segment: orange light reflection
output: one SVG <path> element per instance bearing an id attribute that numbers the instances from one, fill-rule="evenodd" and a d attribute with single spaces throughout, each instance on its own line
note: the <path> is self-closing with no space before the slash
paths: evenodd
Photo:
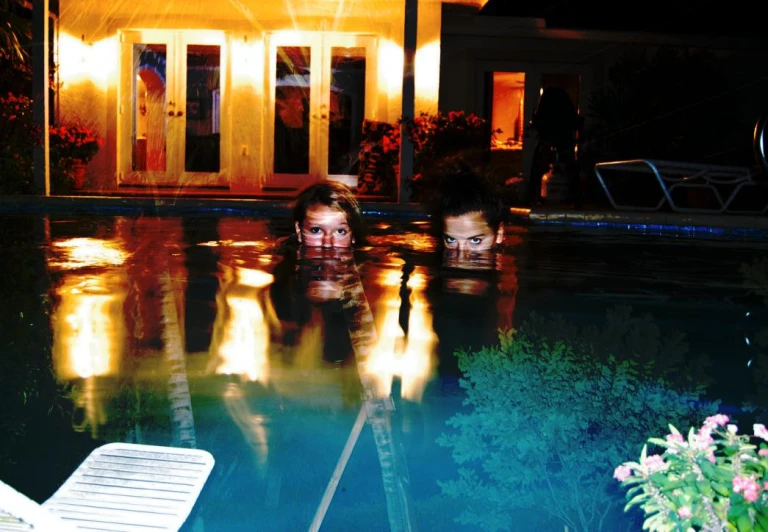
<path id="1" fill-rule="evenodd" d="M 410 295 L 410 309 L 408 321 L 408 335 L 406 336 L 399 323 L 401 302 L 400 291 L 402 273 L 398 270 L 381 271 L 379 285 L 385 287 L 385 291 L 381 298 L 379 305 L 383 305 L 383 314 L 378 325 L 378 340 L 370 355 L 365 371 L 376 378 L 379 388 L 378 392 L 384 395 L 390 395 L 393 377 L 399 377 L 401 381 L 401 394 L 403 398 L 417 402 L 421 400 L 427 380 L 433 375 L 435 366 L 434 354 L 437 344 L 437 338 L 433 330 L 431 313 L 424 294 L 426 279 L 423 273 L 416 271 L 412 273 L 406 285 L 412 291 Z"/>
<path id="2" fill-rule="evenodd" d="M 268 316 L 275 316 L 267 288 L 273 281 L 273 276 L 263 271 L 239 267 L 232 268 L 222 264 L 223 273 L 221 285 L 216 298 L 218 310 L 214 325 L 213 338 L 210 350 L 217 374 L 238 375 L 248 380 L 266 382 L 269 374 L 268 356 L 270 341 L 270 329 Z"/>

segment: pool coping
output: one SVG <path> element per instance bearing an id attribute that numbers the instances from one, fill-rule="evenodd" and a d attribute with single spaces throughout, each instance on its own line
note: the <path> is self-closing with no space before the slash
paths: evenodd
<path id="1" fill-rule="evenodd" d="M 85 195 L 67 196 L 0 195 L 0 214 L 139 214 L 162 215 L 198 214 L 225 215 L 269 215 L 288 216 L 290 212 L 290 200 L 280 199 L 203 197 L 154 197 Z M 523 225 L 544 224 L 583 227 L 602 227 L 642 231 L 726 234 L 747 235 L 768 239 L 768 215 L 708 214 L 683 214 L 671 212 L 620 211 L 598 208 L 575 209 L 564 206 L 538 206 L 531 209 L 514 207 L 510 209 L 512 220 Z M 404 204 L 363 200 L 360 205 L 364 215 L 373 218 L 404 218 L 424 220 L 430 218 L 423 205 L 415 203 Z"/>
<path id="2" fill-rule="evenodd" d="M 286 216 L 290 214 L 290 200 L 280 199 L 251 199 L 207 197 L 153 197 L 81 195 L 75 196 L 43 196 L 19 195 L 17 196 L 0 196 L 0 214 L 102 214 L 139 214 L 162 215 L 197 214 L 242 215 L 273 215 Z M 428 217 L 420 204 L 402 204 L 368 201 L 361 201 L 361 209 L 365 215 L 376 218 L 383 217 L 396 217 L 425 219 Z"/>
<path id="3" fill-rule="evenodd" d="M 599 227 L 625 229 L 641 231 L 725 234 L 756 236 L 768 239 L 768 216 L 764 215 L 715 214 L 697 213 L 688 214 L 669 212 L 627 211 L 618 211 L 606 209 L 587 209 L 579 210 L 560 207 L 540 206 L 532 209 L 522 208 L 512 208 L 511 213 L 514 220 L 535 224 L 544 224 L 589 227 Z"/>

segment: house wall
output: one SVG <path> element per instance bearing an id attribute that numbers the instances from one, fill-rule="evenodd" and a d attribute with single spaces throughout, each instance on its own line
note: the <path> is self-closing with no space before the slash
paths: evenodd
<path id="1" fill-rule="evenodd" d="M 526 127 L 532 118 L 538 99 L 543 76 L 549 74 L 579 75 L 581 83 L 578 101 L 574 102 L 589 124 L 588 108 L 590 93 L 607 82 L 609 69 L 624 52 L 632 49 L 655 50 L 662 46 L 671 46 L 690 50 L 703 49 L 723 55 L 750 44 L 720 38 L 642 33 L 624 33 L 604 31 L 581 31 L 547 28 L 543 19 L 478 16 L 476 8 L 454 5 L 443 5 L 442 43 L 440 76 L 439 109 L 443 112 L 462 110 L 489 118 L 488 83 L 492 72 L 525 72 L 524 121 Z M 535 139 L 525 134 L 523 141 L 522 166 L 526 174 L 531 167 Z"/>
<path id="2" fill-rule="evenodd" d="M 227 66 L 222 75 L 222 115 L 223 161 L 230 161 L 221 172 L 226 174 L 231 191 L 246 194 L 259 193 L 268 176 L 267 154 L 272 148 L 272 140 L 266 133 L 271 101 L 268 92 L 268 36 L 276 32 L 344 34 L 367 34 L 375 37 L 375 94 L 367 95 L 376 101 L 366 118 L 395 122 L 402 113 L 402 92 L 404 3 L 387 0 L 369 0 L 350 3 L 340 0 L 318 2 L 306 0 L 243 0 L 224 2 L 173 0 L 161 3 L 142 3 L 140 11 L 131 3 L 94 3 L 87 0 L 61 0 L 57 45 L 58 61 L 57 121 L 63 123 L 76 121 L 91 126 L 104 140 L 104 145 L 88 168 L 88 189 L 111 191 L 118 189 L 118 152 L 131 147 L 121 146 L 127 134 L 118 132 L 120 120 L 128 111 L 121 107 L 120 94 L 131 87 L 120 87 L 121 30 L 217 30 L 224 35 L 222 54 Z M 419 3 L 416 89 L 416 111 L 433 111 L 437 109 L 440 55 L 441 0 L 423 0 Z"/>

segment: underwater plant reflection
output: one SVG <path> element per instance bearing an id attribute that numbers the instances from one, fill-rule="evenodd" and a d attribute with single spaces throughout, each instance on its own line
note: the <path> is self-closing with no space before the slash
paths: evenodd
<path id="1" fill-rule="evenodd" d="M 501 333 L 499 343 L 474 351 L 461 350 L 457 354 L 463 375 L 459 385 L 466 391 L 465 403 L 471 410 L 453 415 L 447 422 L 451 429 L 438 438 L 438 444 L 450 448 L 458 467 L 454 478 L 438 482 L 445 494 L 466 505 L 459 521 L 491 530 L 505 529 L 524 518 L 530 529 L 553 529 L 564 526 L 572 530 L 634 530 L 629 515 L 623 515 L 624 496 L 616 491 L 611 477 L 617 456 L 630 460 L 649 437 L 667 428 L 668 422 L 679 427 L 717 411 L 719 402 L 706 402 L 702 387 L 677 385 L 655 375 L 654 360 L 636 361 L 602 356 L 592 351 L 588 329 L 566 341 L 529 333 L 528 324 L 522 323 L 520 330 Z M 552 330 L 550 326 L 539 323 L 539 330 Z"/>

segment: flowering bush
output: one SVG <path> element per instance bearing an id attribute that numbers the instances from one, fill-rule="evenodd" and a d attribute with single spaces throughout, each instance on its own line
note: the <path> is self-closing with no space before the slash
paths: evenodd
<path id="1" fill-rule="evenodd" d="M 480 163 L 485 154 L 489 151 L 493 132 L 488 122 L 474 114 L 461 111 L 452 111 L 446 114 L 438 113 L 434 115 L 422 112 L 419 117 L 412 119 L 401 118 L 394 124 L 366 121 L 363 126 L 363 138 L 360 151 L 360 181 L 358 191 L 371 193 L 385 190 L 394 192 L 395 172 L 399 159 L 401 125 L 405 124 L 407 133 L 414 146 L 414 173 L 412 182 L 416 196 L 422 189 L 436 186 L 433 177 L 444 163 L 457 159 L 473 164 Z M 388 183 L 379 184 L 380 180 Z"/>
<path id="2" fill-rule="evenodd" d="M 78 160 L 83 163 L 87 163 L 95 156 L 102 144 L 102 140 L 90 129 L 80 125 L 74 124 L 72 125 L 50 126 L 50 142 L 52 154 L 58 157 L 67 159 Z"/>
<path id="3" fill-rule="evenodd" d="M 644 528 L 653 531 L 682 530 L 768 530 L 768 445 L 768 429 L 760 423 L 753 426 L 753 437 L 738 433 L 738 426 L 729 423 L 728 415 L 718 414 L 708 417 L 698 432 L 691 428 L 686 439 L 673 425 L 665 439 L 649 438 L 649 442 L 666 449 L 662 454 L 647 455 L 647 445 L 643 447 L 639 462 L 627 462 L 615 468 L 614 477 L 629 489 L 627 495 L 630 499 L 624 510 L 638 505 L 646 514 Z M 752 441 L 760 441 L 759 447 Z"/>
<path id="4" fill-rule="evenodd" d="M 32 148 L 39 140 L 39 136 L 33 125 L 33 119 L 32 100 L 26 96 L 10 93 L 0 97 L 0 193 L 6 194 L 23 193 L 31 193 L 33 188 L 32 181 Z"/>
<path id="5" fill-rule="evenodd" d="M 358 184 L 358 192 L 362 194 L 391 195 L 395 193 L 396 174 L 399 163 L 400 133 L 400 126 L 387 123 L 369 120 L 365 120 L 363 124 L 363 136 L 359 156 L 360 166 Z"/>

